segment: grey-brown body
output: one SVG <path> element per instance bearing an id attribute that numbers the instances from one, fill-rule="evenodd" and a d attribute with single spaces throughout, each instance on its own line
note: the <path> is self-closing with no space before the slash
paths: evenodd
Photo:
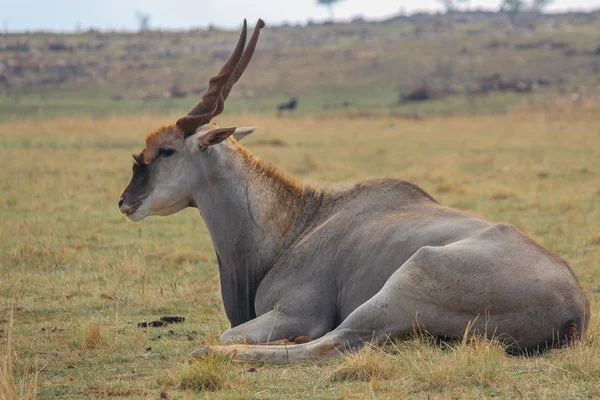
<path id="1" fill-rule="evenodd" d="M 381 180 L 362 183 L 349 190 L 325 197 L 320 205 L 310 204 L 305 226 L 289 244 L 257 285 L 255 297 L 246 301 L 254 304 L 256 319 L 242 321 L 221 337 L 224 342 L 264 343 L 297 336 L 320 337 L 330 332 L 327 339 L 338 338 L 338 345 L 405 335 L 413 331 L 415 322 L 432 334 L 447 337 L 461 337 L 470 323 L 475 330 L 506 341 L 514 349 L 535 351 L 566 342 L 570 328 L 584 329 L 589 312 L 586 297 L 568 266 L 560 259 L 507 225 L 497 225 L 456 210 L 441 206 L 417 187 L 403 181 Z M 230 307 L 245 307 L 243 299 L 237 298 L 238 302 Z M 240 315 L 244 310 L 229 310 L 227 315 Z"/>
<path id="2" fill-rule="evenodd" d="M 238 143 L 255 128 L 221 128 L 209 122 L 222 111 L 227 95 L 250 61 L 264 22 L 260 19 L 246 49 L 246 22 L 235 50 L 217 76 L 213 77 L 198 106 L 174 125 L 162 127 L 147 136 L 145 149 L 135 157 L 132 180 L 119 200 L 120 211 L 136 222 L 152 215 L 171 215 L 187 207 L 196 207 L 204 220 L 217 254 L 224 306 L 232 327 L 220 337 L 224 343 L 244 342 L 258 344 L 299 336 L 318 338 L 312 342 L 295 346 L 232 345 L 211 347 L 211 351 L 235 355 L 240 358 L 292 361 L 338 354 L 341 348 L 361 346 L 365 341 L 379 341 L 412 333 L 415 323 L 435 336 L 462 337 L 466 329 L 506 341 L 512 350 L 535 351 L 579 339 L 586 328 L 590 316 L 588 300 L 566 263 L 510 226 L 493 223 L 440 205 L 417 186 L 397 180 L 367 181 L 343 191 L 323 191 L 295 183 L 273 167 L 264 165 Z"/>

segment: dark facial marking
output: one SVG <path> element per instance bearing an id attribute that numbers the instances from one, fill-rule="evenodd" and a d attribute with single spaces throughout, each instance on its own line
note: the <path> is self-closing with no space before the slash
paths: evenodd
<path id="1" fill-rule="evenodd" d="M 134 163 L 132 169 L 132 179 L 122 195 L 127 203 L 133 203 L 142 199 L 148 195 L 150 191 L 149 183 L 150 171 L 150 165 L 143 163 L 143 154 L 138 155 L 134 155 Z"/>

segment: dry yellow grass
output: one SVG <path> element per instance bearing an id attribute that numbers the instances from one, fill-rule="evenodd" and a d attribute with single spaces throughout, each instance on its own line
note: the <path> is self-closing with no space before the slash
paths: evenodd
<path id="1" fill-rule="evenodd" d="M 231 369 L 231 360 L 218 356 L 210 355 L 197 361 L 195 361 L 189 366 L 180 371 L 175 381 L 175 387 L 185 390 L 190 390 L 195 392 L 206 391 L 216 391 L 228 387 L 227 378 Z"/>
<path id="2" fill-rule="evenodd" d="M 357 352 L 345 356 L 342 364 L 330 375 L 330 380 L 335 381 L 356 380 L 370 382 L 374 380 L 390 379 L 397 374 L 398 365 L 395 361 L 393 356 L 381 348 L 368 344 Z"/>
<path id="3" fill-rule="evenodd" d="M 89 322 L 83 327 L 82 331 L 83 339 L 83 343 L 84 347 L 91 349 L 99 348 L 105 345 L 107 340 L 98 322 Z"/>
<path id="4" fill-rule="evenodd" d="M 12 343 L 13 343 L 12 331 L 13 329 L 13 310 L 11 306 L 9 313 L 9 317 L 7 323 L 7 336 L 6 343 L 1 347 L 0 358 L 0 400 L 24 400 L 35 399 L 37 396 L 37 364 L 33 370 L 26 371 L 22 379 L 17 382 L 15 380 L 15 363 Z"/>
<path id="5" fill-rule="evenodd" d="M 17 399 L 17 390 L 14 381 L 14 374 L 13 367 L 14 369 L 12 342 L 12 330 L 13 322 L 12 311 L 8 323 L 8 337 L 2 352 L 2 358 L 0 361 L 0 391 L 2 400 L 8 400 Z"/>
<path id="6" fill-rule="evenodd" d="M 119 214 L 116 203 L 130 176 L 131 154 L 142 149 L 145 134 L 160 125 L 175 121 L 177 115 L 98 119 L 87 117 L 13 122 L 0 125 L 0 227 L 0 347 L 13 357 L 2 365 L 1 389 L 14 388 L 18 397 L 35 387 L 39 398 L 158 397 L 163 393 L 170 398 L 399 398 L 483 398 L 488 397 L 567 398 L 600 396 L 600 369 L 599 326 L 600 248 L 596 239 L 600 217 L 600 106 L 591 104 L 580 107 L 561 106 L 541 111 L 521 110 L 502 116 L 462 116 L 415 121 L 386 116 L 370 118 L 268 118 L 249 115 L 218 119 L 221 126 L 254 125 L 260 129 L 243 143 L 255 153 L 310 184 L 342 186 L 367 178 L 394 177 L 417 183 L 443 203 L 493 220 L 511 223 L 568 260 L 592 300 L 592 325 L 583 344 L 531 358 L 507 357 L 495 343 L 474 342 L 443 347 L 423 340 L 401 342 L 385 349 L 368 348 L 343 360 L 287 366 L 269 366 L 223 361 L 201 366 L 214 375 L 209 380 L 186 364 L 188 352 L 215 342 L 228 326 L 221 304 L 215 257 L 209 237 L 197 213 L 190 209 L 170 218 L 152 218 L 134 225 Z M 162 315 L 184 315 L 187 322 L 162 328 L 137 328 L 137 322 L 157 320 Z M 15 300 L 14 323 L 9 330 L 10 298 Z"/>

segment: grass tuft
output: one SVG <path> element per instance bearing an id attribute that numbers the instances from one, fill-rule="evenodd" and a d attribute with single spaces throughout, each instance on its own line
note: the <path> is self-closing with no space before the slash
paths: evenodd
<path id="1" fill-rule="evenodd" d="M 395 363 L 392 355 L 388 353 L 382 348 L 367 344 L 357 352 L 349 354 L 344 357 L 342 365 L 330 374 L 329 378 L 332 382 L 349 380 L 369 382 L 375 380 L 384 380 L 395 376 L 397 363 Z"/>
<path id="2" fill-rule="evenodd" d="M 407 362 L 415 381 L 421 385 L 420 390 L 449 391 L 462 387 L 475 386 L 486 388 L 493 387 L 495 383 L 500 383 L 505 376 L 506 355 L 502 347 L 497 343 L 487 341 L 480 339 L 470 339 L 468 343 L 453 346 L 447 351 L 441 347 L 435 348 L 429 347 L 427 352 L 413 351 L 413 356 L 408 358 Z"/>
<path id="3" fill-rule="evenodd" d="M 83 329 L 83 341 L 84 347 L 91 349 L 97 349 L 103 347 L 107 343 L 105 334 L 102 329 L 99 323 L 93 321 L 86 324 Z"/>
<path id="4" fill-rule="evenodd" d="M 18 384 L 14 378 L 15 363 L 13 357 L 12 337 L 13 319 L 12 307 L 8 322 L 8 330 L 7 341 L 5 347 L 1 353 L 4 354 L 0 360 L 0 400 L 28 400 L 37 398 L 37 380 L 38 374 L 36 368 L 22 376 L 22 381 Z"/>
<path id="5" fill-rule="evenodd" d="M 17 399 L 17 390 L 14 382 L 13 363 L 12 355 L 13 357 L 12 340 L 12 312 L 11 314 L 9 323 L 8 338 L 4 353 L 5 354 L 2 358 L 0 366 L 0 392 L 2 395 L 2 400 L 8 400 Z"/>
<path id="6" fill-rule="evenodd" d="M 417 336 L 411 341 L 398 341 L 383 347 L 367 345 L 357 352 L 344 357 L 342 365 L 333 371 L 329 377 L 330 382 L 349 381 L 377 382 L 383 380 L 403 380 L 404 388 L 411 392 L 430 392 L 449 393 L 467 387 L 475 387 L 485 391 L 494 390 L 508 377 L 510 372 L 507 367 L 509 359 L 500 343 L 493 340 L 487 340 L 474 336 L 455 344 L 440 343 L 425 333 Z"/>
<path id="7" fill-rule="evenodd" d="M 214 355 L 208 355 L 188 366 L 181 372 L 178 378 L 178 385 L 180 389 L 189 390 L 196 392 L 207 391 L 217 391 L 227 387 L 227 373 L 231 368 L 231 360 L 222 356 Z"/>
<path id="8" fill-rule="evenodd" d="M 585 382 L 593 384 L 600 381 L 600 360 L 597 355 L 600 354 L 600 341 L 598 340 L 600 335 L 600 320 L 596 318 L 592 318 L 582 341 L 576 343 L 566 348 L 552 352 L 548 357 L 550 362 L 554 361 L 556 364 L 552 366 L 557 375 L 564 379 Z"/>

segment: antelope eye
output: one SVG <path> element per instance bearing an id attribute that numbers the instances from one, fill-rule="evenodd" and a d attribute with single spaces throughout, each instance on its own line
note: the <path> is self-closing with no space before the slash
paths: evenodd
<path id="1" fill-rule="evenodd" d="M 175 150 L 167 148 L 160 148 L 158 154 L 161 157 L 169 157 L 175 153 Z"/>

